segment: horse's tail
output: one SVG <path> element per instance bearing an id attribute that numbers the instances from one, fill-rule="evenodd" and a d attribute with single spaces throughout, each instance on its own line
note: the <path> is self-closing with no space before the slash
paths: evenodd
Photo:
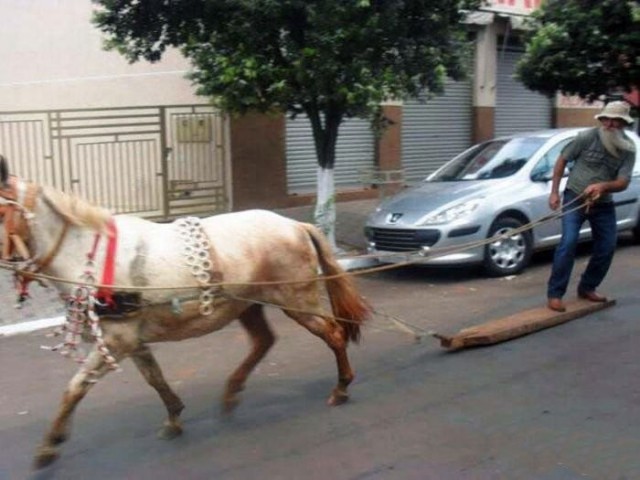
<path id="1" fill-rule="evenodd" d="M 325 280 L 326 287 L 330 300 L 333 312 L 337 320 L 345 330 L 347 339 L 357 343 L 360 338 L 360 325 L 369 318 L 371 311 L 370 307 L 358 292 L 352 277 L 348 275 L 338 263 L 326 238 L 315 226 L 307 223 L 301 223 L 309 235 L 316 250 L 322 270 L 325 276 L 332 277 Z"/>

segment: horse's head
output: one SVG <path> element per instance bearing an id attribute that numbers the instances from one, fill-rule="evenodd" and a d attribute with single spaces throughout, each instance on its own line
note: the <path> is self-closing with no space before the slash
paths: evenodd
<path id="1" fill-rule="evenodd" d="M 9 178 L 9 172 L 8 163 L 5 157 L 0 154 L 0 252 L 2 252 L 2 258 L 4 258 L 4 254 L 6 241 L 5 238 L 5 217 L 9 209 L 10 202 L 13 200 L 10 193 Z"/>
<path id="2" fill-rule="evenodd" d="M 18 257 L 24 259 L 28 258 L 29 254 L 26 245 L 28 237 L 28 231 L 27 218 L 29 214 L 28 210 L 21 202 L 18 185 L 21 183 L 16 177 L 9 175 L 9 169 L 7 159 L 2 155 L 0 155 L 0 258 L 3 260 L 10 260 Z"/>
<path id="3" fill-rule="evenodd" d="M 55 254 L 65 236 L 70 225 L 90 228 L 99 231 L 107 232 L 111 214 L 108 210 L 101 207 L 94 206 L 74 195 L 59 191 L 50 187 L 42 187 L 10 175 L 7 159 L 0 154 L 0 259 L 5 260 L 20 259 L 24 260 L 32 258 L 29 251 L 29 241 L 42 240 L 46 245 L 49 238 L 48 232 L 56 230 L 60 224 L 59 232 L 52 241 L 51 251 L 45 258 Z M 29 221 L 37 215 L 39 220 L 36 224 Z M 34 225 L 40 226 L 39 233 L 33 230 Z M 42 232 L 47 232 L 43 237 Z"/>
<path id="4" fill-rule="evenodd" d="M 1 154 L 0 155 L 0 188 L 2 188 L 6 185 L 8 181 L 9 175 L 8 163 L 5 157 Z"/>

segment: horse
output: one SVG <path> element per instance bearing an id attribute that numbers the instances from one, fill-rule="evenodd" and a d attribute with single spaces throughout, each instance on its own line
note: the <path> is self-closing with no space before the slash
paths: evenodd
<path id="1" fill-rule="evenodd" d="M 77 294 L 77 280 L 86 277 L 88 267 L 111 272 L 110 284 L 98 287 L 115 307 L 93 310 L 99 329 L 92 350 L 66 387 L 57 413 L 34 457 L 35 468 L 47 466 L 59 457 L 58 445 L 69 438 L 72 413 L 97 380 L 109 372 L 116 362 L 130 357 L 147 383 L 157 391 L 167 411 L 167 418 L 158 432 L 159 438 L 171 439 L 183 433 L 180 417 L 184 404 L 166 381 L 149 345 L 156 342 L 175 341 L 201 336 L 219 330 L 237 319 L 249 337 L 252 349 L 227 379 L 221 407 L 227 414 L 236 407 L 248 376 L 275 343 L 275 336 L 264 314 L 264 305 L 277 306 L 289 317 L 326 343 L 333 353 L 337 364 L 338 380 L 327 400 L 328 405 L 340 405 L 349 399 L 348 387 L 354 377 L 347 353 L 347 344 L 359 342 L 361 326 L 372 314 L 368 302 L 360 295 L 354 282 L 339 265 L 326 238 L 315 226 L 262 210 L 226 213 L 180 223 L 180 219 L 167 223 L 154 222 L 131 215 L 116 215 L 75 195 L 32 183 L 10 174 L 7 161 L 0 155 L 0 236 L 3 252 L 11 258 L 29 256 L 30 269 L 23 279 L 46 277 L 67 300 Z M 332 314 L 321 307 L 325 291 L 329 298 Z M 129 308 L 118 305 L 118 298 L 125 298 L 135 305 Z"/>

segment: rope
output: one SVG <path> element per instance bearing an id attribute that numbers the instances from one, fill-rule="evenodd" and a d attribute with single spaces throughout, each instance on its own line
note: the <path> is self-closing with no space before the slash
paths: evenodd
<path id="1" fill-rule="evenodd" d="M 121 292 L 132 291 L 136 292 L 147 291 L 182 290 L 190 290 L 196 288 L 213 288 L 247 286 L 259 286 L 284 285 L 332 280 L 345 276 L 360 276 L 390 270 L 421 263 L 421 259 L 414 259 L 395 263 L 331 275 L 319 275 L 313 278 L 283 281 L 279 280 L 254 282 L 225 282 L 203 283 L 197 287 L 180 285 L 170 286 L 136 286 L 114 285 L 90 284 L 96 288 L 110 288 Z M 437 258 L 452 252 L 463 251 L 492 243 L 498 240 L 505 239 L 532 229 L 536 226 L 559 218 L 569 213 L 591 205 L 589 200 L 567 210 L 566 208 L 581 198 L 580 195 L 566 204 L 562 210 L 542 217 L 503 234 L 493 236 L 486 239 L 467 243 L 456 246 L 446 247 L 430 250 L 417 250 L 399 253 L 379 254 L 369 254 L 353 257 L 353 259 L 374 257 L 376 258 L 398 256 L 408 257 L 415 256 Z M 10 270 L 17 274 L 28 274 L 34 278 L 63 284 L 78 285 L 78 281 L 40 273 L 35 274 L 22 270 L 12 262 L 0 261 L 0 268 Z"/>
<path id="2" fill-rule="evenodd" d="M 481 241 L 471 242 L 454 247 L 443 248 L 429 252 L 429 256 L 435 256 L 444 255 L 452 251 L 460 251 L 488 244 L 500 239 L 507 238 L 532 229 L 538 225 L 558 218 L 585 206 L 588 208 L 592 204 L 588 200 L 576 207 L 567 209 L 572 203 L 577 201 L 580 196 L 565 204 L 561 212 L 555 212 L 540 218 L 504 234 L 497 235 Z M 324 281 L 348 275 L 361 275 L 403 267 L 420 262 L 419 260 L 408 260 L 406 261 L 352 272 L 348 272 L 327 276 L 319 276 L 312 279 L 288 281 L 277 281 L 242 283 L 221 282 L 213 283 L 201 283 L 200 288 L 206 291 L 216 287 L 231 286 L 268 285 L 290 284 L 314 281 Z M 301 313 L 319 316 L 348 323 L 361 324 L 353 320 L 336 316 L 325 312 L 316 312 L 293 308 L 255 299 L 243 297 L 218 290 L 216 294 L 228 298 Z M 433 336 L 433 333 L 387 313 L 372 308 L 372 313 L 383 317 L 398 329 L 412 336 L 415 342 L 420 342 L 426 336 Z M 99 289 L 106 286 L 97 284 L 88 284 L 84 282 L 73 281 L 49 275 L 31 273 L 32 277 L 89 288 Z M 108 285 L 115 290 L 125 291 L 132 290 L 136 291 L 147 290 L 178 290 L 195 288 L 182 286 L 170 287 L 133 287 Z M 75 350 L 77 343 L 76 337 L 64 344 L 65 350 Z M 0 263 L 0 268 L 10 269 L 19 274 L 21 270 L 14 265 L 8 265 L 4 261 Z M 425 257 L 422 250 L 413 252 L 406 252 L 401 255 L 417 254 Z M 97 341 L 101 338 L 100 332 L 94 332 L 94 337 Z M 117 368 L 117 365 L 113 359 L 109 364 L 113 368 Z M 363 255 L 355 258 L 365 258 L 371 255 Z M 62 345 L 58 345 L 52 349 L 59 349 Z M 102 352 L 109 358 L 109 352 Z M 381 255 L 373 255 L 379 258 Z"/>
<path id="3" fill-rule="evenodd" d="M 579 205 L 565 211 L 564 209 L 582 197 L 578 196 L 565 204 L 563 210 L 546 215 L 503 234 L 498 235 L 482 240 L 460 244 L 455 246 L 438 248 L 440 249 L 429 250 L 429 256 L 442 256 L 451 252 L 463 251 L 492 243 L 494 241 L 510 237 L 530 230 L 537 226 L 556 219 L 560 218 L 565 215 L 574 211 L 578 210 L 583 207 L 589 207 L 591 202 L 587 200 Z M 367 258 L 371 257 L 376 258 L 384 257 L 403 256 L 411 255 L 422 251 L 418 251 L 400 252 L 393 252 L 382 254 L 369 254 L 360 256 L 354 258 Z M 431 254 L 435 251 L 435 255 Z"/>
<path id="4" fill-rule="evenodd" d="M 361 325 L 361 323 L 353 320 L 333 315 L 326 312 L 316 312 L 284 306 L 264 301 L 257 300 L 250 298 L 242 297 L 224 292 L 219 294 L 230 299 L 244 301 L 269 307 L 274 307 L 280 309 L 301 313 L 314 315 L 341 321 L 347 323 Z M 395 325 L 398 329 L 412 336 L 418 344 L 424 336 L 432 336 L 432 332 L 428 331 L 392 315 L 387 314 L 375 309 L 371 309 L 372 313 L 383 317 L 391 323 Z"/>

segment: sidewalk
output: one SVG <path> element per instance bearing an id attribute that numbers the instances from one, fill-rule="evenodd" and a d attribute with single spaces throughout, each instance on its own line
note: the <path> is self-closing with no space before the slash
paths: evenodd
<path id="1" fill-rule="evenodd" d="M 0 336 L 4 335 L 1 327 L 45 319 L 56 319 L 64 315 L 64 306 L 59 299 L 55 288 L 45 289 L 35 283 L 30 286 L 31 299 L 26 302 L 21 309 L 15 309 L 16 295 L 12 275 L 8 270 L 0 270 Z M 351 267 L 349 256 L 364 251 L 366 244 L 363 233 L 363 227 L 367 216 L 375 207 L 378 202 L 377 199 L 337 203 L 336 239 L 338 244 L 346 253 L 342 261 L 343 266 L 347 269 Z M 292 208 L 275 210 L 276 212 L 299 221 L 312 222 L 314 206 Z"/>

